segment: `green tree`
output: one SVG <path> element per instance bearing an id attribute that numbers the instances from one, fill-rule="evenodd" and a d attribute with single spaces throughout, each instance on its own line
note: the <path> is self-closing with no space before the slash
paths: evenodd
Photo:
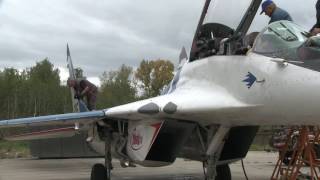
<path id="1" fill-rule="evenodd" d="M 5 118 L 8 119 L 17 117 L 21 111 L 19 108 L 21 105 L 21 98 L 23 98 L 22 94 L 24 86 L 23 84 L 25 76 L 20 75 L 18 71 L 19 70 L 17 70 L 13 68 L 5 68 L 0 74 L 0 105 L 2 110 L 0 114 L 1 114 L 1 118 Z"/>
<path id="2" fill-rule="evenodd" d="M 28 86 L 29 84 L 29 97 L 30 97 L 29 101 L 33 108 L 34 115 L 44 115 L 52 113 L 50 112 L 55 112 L 57 107 L 54 107 L 53 103 L 54 105 L 58 101 L 57 92 L 60 85 L 59 70 L 57 69 L 53 69 L 53 65 L 47 60 L 49 59 L 45 59 L 37 63 L 34 67 L 30 68 L 29 73 Z"/>
<path id="3" fill-rule="evenodd" d="M 35 116 L 71 112 L 72 108 L 69 88 L 65 86 L 61 85 L 58 69 L 55 69 L 48 59 L 44 59 L 31 68 L 28 68 L 22 71 L 12 68 L 6 68 L 0 72 L 0 120 L 14 118 Z M 18 128 L 20 129 L 1 130 L 1 134 L 8 134 L 12 133 L 17 134 L 30 131 L 28 128 Z"/>
<path id="4" fill-rule="evenodd" d="M 136 99 L 136 88 L 134 87 L 131 79 L 132 79 L 133 72 L 132 67 L 131 67 L 123 65 L 116 71 L 104 72 L 101 78 L 101 82 L 102 82 L 99 95 L 98 98 L 98 108 L 103 108 L 110 107 L 123 104 L 137 100 Z"/>
<path id="5" fill-rule="evenodd" d="M 145 98 L 152 97 L 159 95 L 161 91 L 164 87 L 166 85 L 172 80 L 173 76 L 174 65 L 169 61 L 167 60 L 160 60 L 152 61 L 142 60 L 139 67 L 135 74 L 135 78 L 137 79 L 140 89 L 141 87 L 144 91 L 143 97 Z"/>

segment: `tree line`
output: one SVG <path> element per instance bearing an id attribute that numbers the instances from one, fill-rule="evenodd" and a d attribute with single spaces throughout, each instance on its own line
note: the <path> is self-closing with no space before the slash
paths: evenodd
<path id="1" fill-rule="evenodd" d="M 37 62 L 35 66 L 20 71 L 14 68 L 6 68 L 0 71 L 0 119 L 10 119 L 22 117 L 38 116 L 52 114 L 58 114 L 72 112 L 70 89 L 65 85 L 63 85 L 59 76 L 59 70 L 47 59 Z M 123 65 L 116 70 L 108 71 L 104 72 L 101 76 L 101 87 L 99 87 L 99 92 L 97 102 L 97 108 L 101 109 L 123 104 L 159 95 L 163 89 L 171 80 L 173 76 L 174 66 L 169 60 L 142 60 L 139 66 L 136 70 L 129 66 Z M 77 76 L 83 76 L 83 72 L 81 68 L 77 68 L 76 71 Z"/>

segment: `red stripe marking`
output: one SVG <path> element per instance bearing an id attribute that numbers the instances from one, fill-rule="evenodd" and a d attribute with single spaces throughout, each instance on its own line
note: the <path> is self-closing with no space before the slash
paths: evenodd
<path id="1" fill-rule="evenodd" d="M 58 132 L 62 132 L 73 131 L 75 130 L 74 127 L 65 127 L 67 128 L 63 128 L 48 130 L 36 132 L 27 133 L 18 135 L 11 136 L 8 138 L 15 138 L 25 136 L 29 136 L 40 135 L 53 133 Z"/>
<path id="2" fill-rule="evenodd" d="M 161 123 L 163 122 L 159 123 L 151 125 L 151 126 L 155 128 L 156 130 L 152 138 L 151 145 L 150 143 L 149 149 L 149 151 L 154 142 L 158 134 L 163 123 Z"/>

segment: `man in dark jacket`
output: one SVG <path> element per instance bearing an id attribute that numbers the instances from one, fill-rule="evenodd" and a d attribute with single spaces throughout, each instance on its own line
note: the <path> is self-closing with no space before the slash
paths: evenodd
<path id="1" fill-rule="evenodd" d="M 316 35 L 316 34 L 320 33 L 320 0 L 318 0 L 316 4 L 316 16 L 317 20 L 315 25 L 314 25 L 310 31 L 312 34 L 312 35 Z"/>
<path id="2" fill-rule="evenodd" d="M 264 14 L 268 16 L 271 18 L 269 22 L 269 24 L 277 21 L 284 20 L 293 21 L 292 18 L 288 12 L 276 6 L 276 4 L 271 0 L 267 0 L 263 2 L 261 6 L 262 6 L 262 12 L 260 14 L 266 13 Z"/>
<path id="3" fill-rule="evenodd" d="M 98 90 L 96 86 L 87 80 L 85 79 L 80 80 L 76 80 L 68 79 L 67 84 L 68 86 L 73 88 L 75 91 L 75 98 L 79 99 L 83 99 L 83 97 L 86 97 L 87 102 L 87 106 L 90 111 L 94 110 L 96 107 L 96 101 Z"/>

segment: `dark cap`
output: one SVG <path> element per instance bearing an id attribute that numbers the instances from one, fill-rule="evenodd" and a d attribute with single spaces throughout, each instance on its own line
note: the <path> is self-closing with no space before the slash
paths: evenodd
<path id="1" fill-rule="evenodd" d="M 262 10 L 260 14 L 263 14 L 266 10 L 269 5 L 273 4 L 273 1 L 271 0 L 267 0 L 263 2 L 261 6 L 262 8 Z"/>

